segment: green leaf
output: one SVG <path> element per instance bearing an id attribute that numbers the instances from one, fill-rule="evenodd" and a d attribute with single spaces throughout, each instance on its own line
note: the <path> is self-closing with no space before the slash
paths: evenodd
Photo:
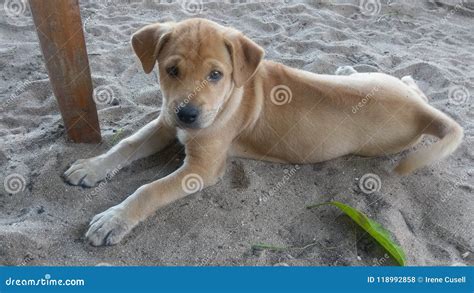
<path id="1" fill-rule="evenodd" d="M 394 242 L 389 232 L 385 229 L 377 222 L 367 217 L 366 215 L 352 207 L 337 201 L 332 201 L 334 202 L 330 202 L 312 205 L 307 207 L 308 209 L 318 207 L 324 205 L 332 205 L 337 207 L 341 210 L 353 220 L 362 228 L 372 236 L 393 258 L 397 261 L 400 266 L 404 266 L 406 261 L 405 253 L 404 253 L 403 249 Z"/>

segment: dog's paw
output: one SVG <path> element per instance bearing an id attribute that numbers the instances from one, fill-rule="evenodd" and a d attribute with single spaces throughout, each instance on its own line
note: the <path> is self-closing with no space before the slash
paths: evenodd
<path id="1" fill-rule="evenodd" d="M 87 187 L 92 187 L 107 177 L 107 171 L 104 167 L 103 163 L 96 157 L 94 158 L 84 159 L 78 160 L 74 163 L 71 166 L 63 175 L 64 180 L 69 183 L 73 185 L 81 185 Z"/>
<path id="2" fill-rule="evenodd" d="M 86 237 L 89 243 L 94 246 L 110 245 L 114 245 L 120 242 L 125 235 L 136 225 L 126 217 L 123 212 L 123 209 L 117 206 L 115 206 L 95 216 L 91 221 L 89 229 L 86 234 Z"/>
<path id="3" fill-rule="evenodd" d="M 336 75 L 350 75 L 358 72 L 351 66 L 341 66 L 337 68 L 335 72 Z"/>

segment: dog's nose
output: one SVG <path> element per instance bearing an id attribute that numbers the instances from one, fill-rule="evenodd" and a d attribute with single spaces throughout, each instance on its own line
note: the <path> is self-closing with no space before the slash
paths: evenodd
<path id="1" fill-rule="evenodd" d="M 177 116 L 179 119 L 181 121 L 187 124 L 190 124 L 196 121 L 199 114 L 199 109 L 189 104 L 179 109 L 178 113 L 177 111 Z"/>

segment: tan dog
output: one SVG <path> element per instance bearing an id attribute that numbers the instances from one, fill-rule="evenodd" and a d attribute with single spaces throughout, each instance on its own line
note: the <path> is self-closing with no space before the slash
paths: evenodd
<path id="1" fill-rule="evenodd" d="M 64 174 L 67 181 L 75 185 L 93 186 L 106 177 L 108 171 L 159 151 L 177 138 L 185 145 L 186 157 L 183 165 L 175 172 L 161 179 L 141 187 L 121 203 L 94 217 L 86 236 L 92 245 L 112 245 L 117 243 L 136 225 L 161 207 L 200 189 L 215 183 L 224 172 L 227 158 L 233 156 L 277 162 L 302 164 L 319 162 L 346 155 L 378 156 L 400 152 L 418 142 L 423 134 L 433 135 L 441 139 L 425 150 L 410 156 L 401 162 L 395 170 L 403 174 L 451 154 L 461 142 L 464 130 L 449 117 L 428 104 L 425 96 L 410 77 L 400 79 L 379 73 L 358 73 L 350 67 L 339 69 L 351 75 L 321 75 L 290 68 L 280 64 L 263 60 L 264 52 L 258 45 L 237 31 L 203 19 L 191 19 L 177 23 L 159 23 L 146 26 L 132 36 L 132 45 L 141 62 L 146 73 L 150 73 L 158 62 L 163 102 L 161 115 L 135 134 L 119 143 L 105 154 L 92 158 L 75 162 Z"/>

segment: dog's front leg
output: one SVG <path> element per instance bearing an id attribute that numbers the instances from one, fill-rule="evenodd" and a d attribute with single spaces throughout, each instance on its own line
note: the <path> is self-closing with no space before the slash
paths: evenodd
<path id="1" fill-rule="evenodd" d="M 88 187 L 94 186 L 100 181 L 106 178 L 109 173 L 115 173 L 119 170 L 135 160 L 146 157 L 154 153 L 159 151 L 171 143 L 175 138 L 176 131 L 174 127 L 168 125 L 163 117 L 162 116 L 150 122 L 134 134 L 120 142 L 104 154 L 90 158 L 77 160 L 63 175 L 65 180 L 72 185 L 82 185 Z"/>
<path id="2" fill-rule="evenodd" d="M 195 154 L 196 149 L 192 149 L 186 146 L 186 158 L 184 164 L 175 172 L 163 178 L 141 187 L 121 203 L 95 216 L 92 220 L 88 231 L 85 236 L 91 244 L 95 246 L 104 245 L 113 245 L 118 243 L 133 227 L 146 218 L 159 208 L 187 195 L 199 191 L 203 188 L 214 184 L 223 172 L 227 154 L 227 148 L 213 147 L 208 144 L 204 147 L 198 146 L 203 149 Z"/>

